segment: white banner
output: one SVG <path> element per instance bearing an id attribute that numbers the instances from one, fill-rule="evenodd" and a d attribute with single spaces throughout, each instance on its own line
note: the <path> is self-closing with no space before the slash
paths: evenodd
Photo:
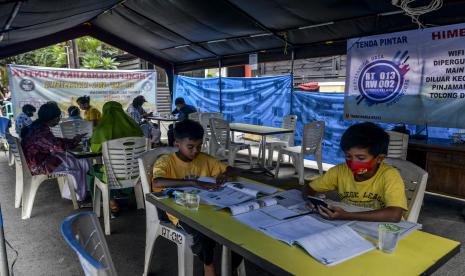
<path id="1" fill-rule="evenodd" d="M 89 95 L 91 99 L 91 105 L 97 108 L 101 111 L 104 103 L 108 101 L 116 101 L 121 103 L 125 110 L 134 98 L 139 95 L 143 95 L 148 102 L 144 104 L 144 108 L 148 111 L 155 111 L 156 93 L 156 72 L 152 70 L 97 70 L 75 69 L 67 69 L 14 65 L 9 65 L 8 68 L 10 86 L 14 108 L 14 114 L 18 114 L 21 110 L 22 106 L 26 104 L 32 104 L 38 109 L 42 104 L 48 101 L 56 101 L 62 111 L 67 117 L 67 110 L 69 106 L 73 105 L 77 106 L 76 99 L 81 96 L 85 95 Z"/>
<path id="2" fill-rule="evenodd" d="M 350 39 L 347 44 L 347 66 L 345 100 L 345 119 L 397 123 L 424 124 L 444 127 L 465 128 L 465 71 L 465 23 L 447 26 Z"/>

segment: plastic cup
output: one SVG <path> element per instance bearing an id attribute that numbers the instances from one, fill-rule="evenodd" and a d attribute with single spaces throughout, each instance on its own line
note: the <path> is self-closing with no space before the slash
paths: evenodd
<path id="1" fill-rule="evenodd" d="M 401 228 L 393 224 L 389 224 L 387 223 L 385 224 L 381 224 L 379 225 L 378 234 L 378 248 L 383 252 L 392 254 L 394 251 L 397 245 L 400 235 Z"/>
<path id="2" fill-rule="evenodd" d="M 185 206 L 185 201 L 184 192 L 175 191 L 173 194 L 174 195 L 175 203 L 182 206 Z"/>
<path id="3" fill-rule="evenodd" d="M 198 191 L 187 191 L 189 192 L 185 192 L 184 195 L 185 207 L 186 207 L 190 210 L 198 211 L 200 200 L 200 195 L 199 197 Z"/>

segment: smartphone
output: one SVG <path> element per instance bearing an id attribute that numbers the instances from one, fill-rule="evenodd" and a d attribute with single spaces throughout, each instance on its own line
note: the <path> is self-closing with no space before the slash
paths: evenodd
<path id="1" fill-rule="evenodd" d="M 328 204 L 323 200 L 319 198 L 310 196 L 307 196 L 308 200 L 315 206 L 316 209 L 319 206 L 324 206 L 322 207 L 328 208 Z"/>

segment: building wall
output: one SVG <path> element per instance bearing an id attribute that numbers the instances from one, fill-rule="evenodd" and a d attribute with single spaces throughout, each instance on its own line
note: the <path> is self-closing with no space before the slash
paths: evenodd
<path id="1" fill-rule="evenodd" d="M 302 59 L 294 61 L 294 85 L 298 85 L 302 83 L 311 82 L 315 81 L 320 82 L 345 81 L 346 65 L 346 57 L 344 54 L 339 56 L 324 57 L 316 58 Z M 259 73 L 262 76 L 287 74 L 291 73 L 291 60 L 287 61 L 264 63 L 260 64 Z"/>

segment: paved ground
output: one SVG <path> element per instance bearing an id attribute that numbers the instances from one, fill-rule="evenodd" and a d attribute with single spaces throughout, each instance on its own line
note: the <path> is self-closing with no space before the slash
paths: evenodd
<path id="1" fill-rule="evenodd" d="M 39 189 L 33 209 L 31 218 L 27 220 L 20 220 L 20 210 L 14 208 L 14 189 L 15 183 L 14 170 L 8 167 L 6 158 L 0 152 L 0 199 L 5 227 L 6 238 L 19 253 L 14 269 L 14 275 L 83 275 L 78 259 L 62 238 L 58 228 L 63 218 L 74 212 L 70 201 L 61 199 L 56 183 L 52 181 L 43 184 Z M 107 238 L 113 260 L 120 275 L 141 275 L 143 270 L 145 238 L 145 212 L 136 210 L 132 204 L 123 211 L 119 217 L 111 221 L 112 229 L 112 235 Z M 464 204 L 454 201 L 439 199 L 427 196 L 420 217 L 420 221 L 424 226 L 425 231 L 460 241 L 465 243 L 465 222 L 461 213 Z M 158 239 L 156 246 L 157 250 L 151 265 L 151 270 L 154 275 L 177 275 L 176 249 L 163 239 Z M 465 258 L 464 245 L 461 252 L 435 273 L 435 275 L 465 275 Z M 283 177 L 279 181 L 260 175 L 251 175 L 250 177 L 268 183 L 285 187 L 295 187 L 297 179 L 289 168 L 282 170 Z M 246 266 L 248 275 L 268 275 L 263 270 L 247 262 Z M 202 275 L 201 266 L 197 263 L 195 275 Z M 13 252 L 9 250 L 10 265 L 14 256 Z M 307 174 L 315 172 L 308 170 Z"/>

